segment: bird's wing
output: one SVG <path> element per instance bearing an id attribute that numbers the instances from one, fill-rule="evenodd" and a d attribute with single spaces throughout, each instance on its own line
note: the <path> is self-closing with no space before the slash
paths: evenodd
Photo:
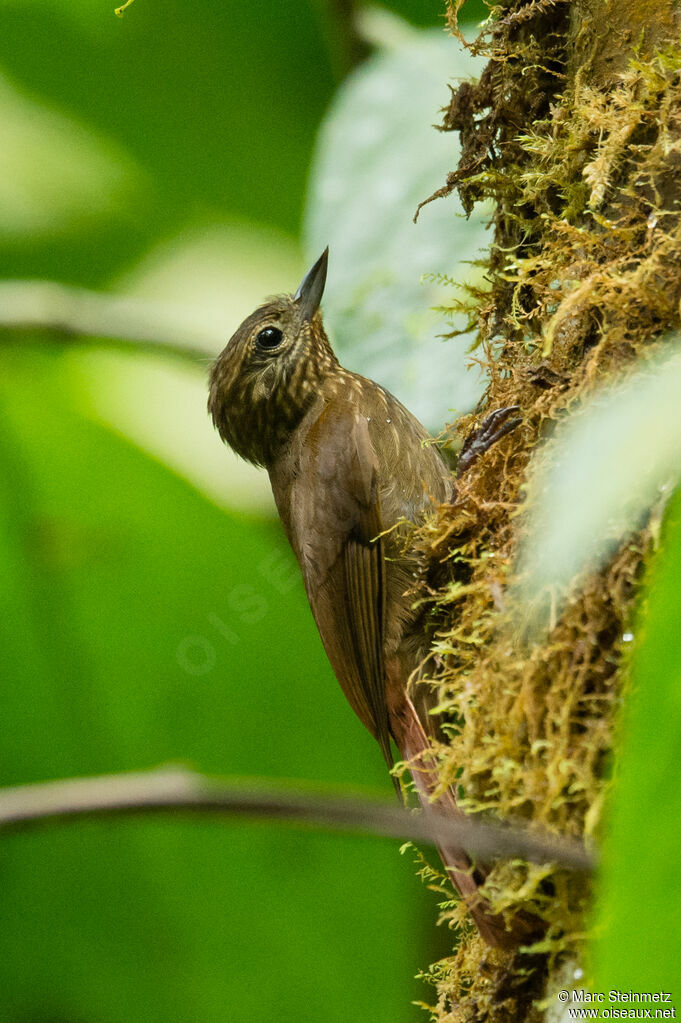
<path id="1" fill-rule="evenodd" d="M 377 462 L 365 417 L 349 413 L 346 405 L 340 409 L 328 404 L 308 432 L 300 456 L 300 473 L 291 493 L 291 511 L 297 550 L 310 603 L 329 660 L 351 706 L 379 743 L 388 765 L 393 766 L 386 701 L 384 651 L 386 603 L 386 576 Z"/>

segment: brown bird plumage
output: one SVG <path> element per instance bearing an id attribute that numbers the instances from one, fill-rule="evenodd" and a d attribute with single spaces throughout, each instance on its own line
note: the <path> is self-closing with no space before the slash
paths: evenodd
<path id="1" fill-rule="evenodd" d="M 222 438 L 242 457 L 268 470 L 277 507 L 289 540 L 299 562 L 310 605 L 330 663 L 353 710 L 377 740 L 388 765 L 392 767 L 391 736 L 404 759 L 414 764 L 412 772 L 421 801 L 427 805 L 438 781 L 429 752 L 428 721 L 421 721 L 407 690 L 407 680 L 426 653 L 422 622 L 409 594 L 417 567 L 414 555 L 405 549 L 406 523 L 418 522 L 433 501 L 445 502 L 453 490 L 449 472 L 423 427 L 395 397 L 372 381 L 342 368 L 325 335 L 319 308 L 327 271 L 327 249 L 305 278 L 296 294 L 272 298 L 243 322 L 213 366 L 210 381 L 209 409 Z M 467 903 L 482 936 L 493 945 L 513 944 L 517 939 L 478 894 L 479 877 L 464 850 L 453 846 L 439 849 L 448 872 Z M 449 791 L 438 799 L 439 807 L 452 815 L 462 815 Z"/>

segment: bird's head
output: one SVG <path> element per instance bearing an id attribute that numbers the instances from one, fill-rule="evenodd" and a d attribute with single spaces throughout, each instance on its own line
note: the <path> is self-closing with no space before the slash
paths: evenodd
<path id="1" fill-rule="evenodd" d="M 295 294 L 275 296 L 245 319 L 215 362 L 211 370 L 208 409 L 222 438 L 238 454 L 255 464 L 269 466 L 318 395 L 323 379 L 339 365 L 325 334 L 319 309 L 326 279 L 328 256 L 328 247 L 304 278 Z"/>

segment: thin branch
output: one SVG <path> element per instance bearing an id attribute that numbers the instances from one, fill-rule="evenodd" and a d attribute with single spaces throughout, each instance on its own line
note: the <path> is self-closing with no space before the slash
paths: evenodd
<path id="1" fill-rule="evenodd" d="M 72 779 L 0 789 L 0 834 L 51 823 L 63 823 L 77 818 L 179 811 L 282 820 L 342 831 L 357 832 L 430 843 L 455 840 L 471 855 L 486 862 L 499 858 L 519 858 L 539 863 L 554 862 L 583 872 L 593 869 L 594 859 L 579 842 L 508 827 L 483 823 L 476 820 L 450 821 L 437 812 L 410 811 L 375 799 L 273 786 L 257 782 L 228 782 L 179 768 L 165 768 L 147 772 Z"/>
<path id="2" fill-rule="evenodd" d="M 224 340 L 214 337 L 206 331 L 181 324 L 168 312 L 167 306 L 139 299 L 94 292 L 50 281 L 34 280 L 0 280 L 0 331 L 11 331 L 14 338 L 20 331 L 25 342 L 39 340 L 31 335 L 36 332 L 56 334 L 61 340 L 81 343 L 90 339 L 103 339 L 118 347 L 160 351 L 203 365 L 214 357 Z"/>

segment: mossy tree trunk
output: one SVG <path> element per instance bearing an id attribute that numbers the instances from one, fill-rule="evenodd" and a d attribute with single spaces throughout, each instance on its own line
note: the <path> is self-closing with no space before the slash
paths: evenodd
<path id="1" fill-rule="evenodd" d="M 440 617 L 432 679 L 459 727 L 442 753 L 443 784 L 459 778 L 468 808 L 535 823 L 563 834 L 596 836 L 611 771 L 615 714 L 625 684 L 620 644 L 629 624 L 650 539 L 646 529 L 627 541 L 606 568 L 573 588 L 561 614 L 540 643 L 528 643 L 515 633 L 508 583 L 528 523 L 522 509 L 529 458 L 582 398 L 624 375 L 664 341 L 665 332 L 678 327 L 681 292 L 681 55 L 678 7 L 667 0 L 502 0 L 475 47 L 490 59 L 479 81 L 454 88 L 442 129 L 461 132 L 462 160 L 436 198 L 457 189 L 467 211 L 480 199 L 494 200 L 494 236 L 487 267 L 491 290 L 471 294 L 467 309 L 475 316 L 490 383 L 478 415 L 508 405 L 520 405 L 524 423 L 485 455 L 459 483 L 457 502 L 443 508 L 422 536 L 433 567 L 449 554 L 450 574 L 444 585 L 433 568 L 434 606 Z M 468 932 L 454 957 L 433 970 L 439 996 L 435 1018 L 442 1020 L 524 1020 L 542 1017 L 535 1000 L 553 993 L 561 966 L 579 958 L 590 894 L 585 881 L 560 869 L 510 865 L 496 866 L 486 886 L 489 898 L 504 912 L 532 911 L 544 919 L 547 938 L 536 953 L 494 953 Z M 454 32 L 460 0 L 448 9 Z"/>

